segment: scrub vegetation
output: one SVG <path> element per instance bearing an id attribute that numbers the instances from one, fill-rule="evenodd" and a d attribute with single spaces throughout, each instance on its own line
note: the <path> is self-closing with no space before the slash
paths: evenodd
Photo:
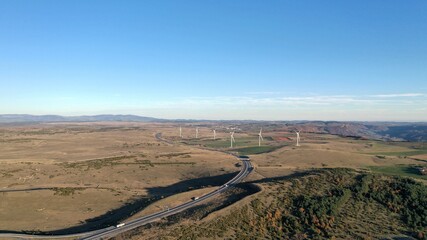
<path id="1" fill-rule="evenodd" d="M 311 171 L 305 176 L 267 181 L 260 184 L 264 190 L 245 204 L 236 206 L 217 218 L 212 220 L 177 225 L 166 233 L 150 237 L 144 237 L 144 239 L 170 239 L 174 236 L 178 239 L 372 239 L 382 239 L 404 237 L 413 237 L 419 239 L 426 239 L 427 215 L 427 186 L 408 178 L 394 177 L 355 171 L 348 169 L 326 169 Z M 134 235 L 134 239 L 141 239 Z"/>

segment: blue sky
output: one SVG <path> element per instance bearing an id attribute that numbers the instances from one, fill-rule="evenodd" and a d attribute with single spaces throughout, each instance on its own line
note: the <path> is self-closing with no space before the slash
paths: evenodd
<path id="1" fill-rule="evenodd" d="M 289 120 L 301 119 L 314 120 L 364 120 L 427 121 L 427 1 L 378 0 L 360 1 L 253 1 L 249 0 L 163 1 L 76 1 L 44 1 L 2 0 L 0 4 L 0 114 L 13 113 L 76 115 L 85 114 L 133 114 L 169 118 Z"/>

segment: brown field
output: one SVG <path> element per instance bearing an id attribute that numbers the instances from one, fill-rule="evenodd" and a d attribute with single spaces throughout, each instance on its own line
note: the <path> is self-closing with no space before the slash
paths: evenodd
<path id="1" fill-rule="evenodd" d="M 417 155 L 411 157 L 417 159 L 426 160 L 427 162 L 427 154 L 423 154 L 421 155 Z"/>
<path id="2" fill-rule="evenodd" d="M 0 222 L 1 230 L 32 230 L 51 231 L 81 224 L 86 220 L 105 214 L 110 210 L 120 208 L 125 204 L 141 197 L 159 197 L 181 191 L 188 190 L 188 186 L 173 185 L 179 182 L 196 178 L 219 175 L 239 171 L 235 164 L 239 161 L 226 154 L 198 149 L 180 145 L 173 145 L 157 141 L 153 135 L 158 131 L 166 134 L 171 131 L 168 125 L 131 123 L 94 123 L 90 124 L 50 124 L 0 128 Z M 33 188 L 47 188 L 46 190 L 18 191 L 12 190 L 27 190 Z M 67 193 L 70 188 L 74 193 Z M 65 194 L 60 194 L 63 189 Z"/>

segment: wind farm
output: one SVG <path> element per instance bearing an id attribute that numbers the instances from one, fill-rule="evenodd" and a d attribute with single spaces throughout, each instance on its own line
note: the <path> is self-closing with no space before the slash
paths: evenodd
<path id="1" fill-rule="evenodd" d="M 24 1 L 2 0 L 0 4 L 0 183 L 0 240 L 43 239 L 80 240 L 229 240 L 384 239 L 427 240 L 427 1 L 273 1 L 269 2 L 236 0 L 200 1 L 54 1 L 50 0 Z"/>
<path id="2" fill-rule="evenodd" d="M 427 148 L 424 144 L 390 144 L 330 134 L 324 134 L 322 130 L 315 132 L 304 131 L 304 145 L 298 137 L 303 127 L 313 129 L 313 125 L 284 123 L 272 125 L 268 122 L 239 124 L 222 122 L 203 123 L 189 122 L 185 124 L 167 123 L 80 122 L 80 123 L 35 124 L 30 126 L 0 127 L 0 133 L 5 139 L 1 146 L 3 154 L 0 160 L 3 201 L 9 207 L 0 213 L 1 219 L 7 219 L 13 214 L 12 209 L 19 209 L 18 214 L 23 217 L 12 222 L 0 220 L 1 225 L 11 231 L 40 229 L 47 234 L 57 234 L 59 238 L 65 234 L 74 234 L 98 229 L 99 225 L 109 228 L 109 222 L 113 221 L 119 235 L 128 227 L 127 223 L 133 219 L 144 218 L 145 214 L 167 211 L 191 201 L 195 205 L 201 195 L 219 189 L 225 193 L 211 199 L 217 207 L 229 201 L 238 203 L 240 198 L 234 198 L 233 194 L 249 196 L 254 192 L 249 183 L 224 191 L 230 186 L 226 182 L 232 178 L 241 165 L 234 156 L 248 156 L 251 162 L 250 173 L 242 182 L 288 176 L 305 172 L 312 169 L 349 168 L 367 171 L 385 171 L 402 169 L 400 174 L 423 181 L 425 177 L 415 174 L 405 175 L 404 168 L 415 169 L 419 166 L 425 150 L 415 150 L 410 147 Z M 69 210 L 61 210 L 62 215 L 51 215 L 51 211 L 62 208 L 66 204 Z M 38 226 L 33 223 L 35 218 L 45 218 Z M 78 223 L 95 217 L 100 220 L 94 222 Z M 199 214 L 196 210 L 186 210 L 190 215 Z M 20 204 L 30 199 L 30 203 L 24 207 Z M 58 139 L 68 139 L 60 145 Z M 410 154 L 404 159 L 398 154 Z M 35 152 L 30 146 L 36 146 L 39 151 Z M 116 139 L 111 144 L 105 139 Z M 381 156 L 392 152 L 396 155 Z M 66 221 L 62 220 L 63 214 L 67 216 Z M 115 213 L 106 215 L 109 210 Z M 217 213 L 225 216 L 227 212 Z M 101 205 L 96 199 L 103 200 Z M 192 200 L 197 195 L 197 201 Z"/>

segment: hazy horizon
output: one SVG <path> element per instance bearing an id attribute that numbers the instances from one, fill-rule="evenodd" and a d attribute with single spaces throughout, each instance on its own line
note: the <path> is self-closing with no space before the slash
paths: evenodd
<path id="1" fill-rule="evenodd" d="M 154 116 L 134 114 L 125 114 L 127 113 L 119 114 L 104 113 L 94 114 L 71 115 L 51 114 L 35 114 L 19 113 L 14 114 L 0 114 L 0 116 L 9 115 L 13 116 L 14 115 L 25 115 L 38 117 L 47 116 L 57 116 L 69 118 L 78 117 L 86 117 L 103 116 L 101 115 L 110 116 L 129 116 L 144 117 L 162 120 L 179 121 L 262 121 L 268 122 L 271 121 L 281 121 L 285 122 L 289 121 L 294 122 L 313 122 L 317 121 L 328 122 L 373 122 L 371 123 L 379 122 L 379 123 L 383 122 L 387 122 L 394 123 L 392 122 L 401 123 L 427 123 L 427 121 L 422 121 L 400 120 L 348 120 L 326 119 L 231 119 L 233 118 L 227 119 L 223 119 L 219 118 L 215 119 L 201 118 L 163 118 Z"/>

